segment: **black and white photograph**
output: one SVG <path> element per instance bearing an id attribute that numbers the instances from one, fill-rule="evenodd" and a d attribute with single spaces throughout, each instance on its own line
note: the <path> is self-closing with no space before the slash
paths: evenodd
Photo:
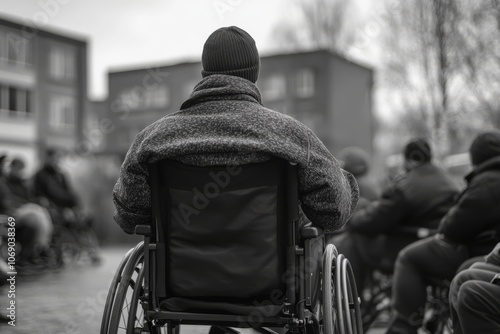
<path id="1" fill-rule="evenodd" d="M 500 334 L 500 13 L 499 0 L 0 0 L 0 334 Z"/>

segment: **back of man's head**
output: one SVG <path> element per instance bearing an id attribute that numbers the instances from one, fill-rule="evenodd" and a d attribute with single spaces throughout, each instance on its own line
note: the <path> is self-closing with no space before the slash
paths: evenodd
<path id="1" fill-rule="evenodd" d="M 421 138 L 411 140 L 405 147 L 404 152 L 404 157 L 406 161 L 410 161 L 419 164 L 430 162 L 432 158 L 432 153 L 431 148 L 429 144 L 426 140 Z"/>
<path id="2" fill-rule="evenodd" d="M 236 76 L 246 79 L 254 83 L 257 81 L 260 69 L 260 57 L 254 40 L 246 31 L 234 26 L 220 28 L 212 33 L 208 38 L 204 45 L 202 56 L 202 67 L 203 65 L 202 76 L 204 77 L 215 74 L 222 74 Z"/>
<path id="3" fill-rule="evenodd" d="M 471 145 L 469 150 L 472 164 L 476 166 L 488 160 L 496 157 L 500 157 L 500 131 L 490 131 L 479 134 L 474 140 Z"/>

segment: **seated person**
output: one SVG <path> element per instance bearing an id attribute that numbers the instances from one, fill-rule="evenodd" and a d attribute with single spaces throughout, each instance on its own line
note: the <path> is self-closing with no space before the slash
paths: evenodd
<path id="1" fill-rule="evenodd" d="M 466 176 L 467 186 L 458 197 L 456 203 L 443 218 L 440 223 L 437 235 L 411 244 L 400 252 L 396 263 L 393 284 L 393 303 L 394 317 L 387 333 L 416 333 L 422 322 L 426 300 L 426 287 L 436 280 L 451 281 L 460 265 L 468 258 L 489 253 L 497 242 L 493 237 L 490 241 L 482 241 L 479 245 L 476 240 L 479 235 L 486 231 L 494 230 L 499 231 L 500 225 L 500 131 L 492 131 L 479 134 L 471 144 L 469 151 L 473 168 L 472 172 Z"/>
<path id="2" fill-rule="evenodd" d="M 15 178 L 21 178 L 21 170 L 20 166 L 25 167 L 20 159 L 14 159 L 14 167 L 10 164 L 10 170 L 7 176 L 3 173 L 3 166 L 6 155 L 0 158 L 0 214 L 4 216 L 12 216 L 16 221 L 16 241 L 22 245 L 17 264 L 18 268 L 28 265 L 33 265 L 37 263 L 41 254 L 48 248 L 52 233 L 52 222 L 48 213 L 44 208 L 31 201 L 27 188 L 22 190 L 19 183 L 19 188 L 13 187 L 12 182 L 9 182 L 9 177 L 11 181 Z"/>
<path id="3" fill-rule="evenodd" d="M 500 332 L 500 277 L 497 276 L 500 272 L 500 244 L 499 242 L 492 252 L 486 256 L 484 262 L 476 262 L 469 268 L 458 273 L 453 279 L 450 289 L 450 307 L 453 323 L 453 333 L 457 334 L 468 333 L 491 333 Z M 490 282 L 496 278 L 495 285 Z"/>
<path id="4" fill-rule="evenodd" d="M 235 26 L 218 29 L 210 35 L 203 48 L 202 61 L 202 80 L 196 85 L 190 98 L 182 104 L 180 111 L 168 115 L 157 121 L 138 134 L 128 152 L 122 166 L 120 176 L 114 188 L 113 197 L 116 208 L 115 221 L 126 233 L 133 233 L 136 225 L 151 223 L 151 194 L 149 185 L 147 164 L 166 159 L 174 159 L 186 164 L 199 166 L 234 165 L 263 162 L 275 156 L 298 164 L 299 195 L 303 212 L 316 225 L 324 228 L 325 232 L 332 232 L 342 227 L 350 217 L 357 204 L 358 192 L 356 182 L 351 174 L 342 170 L 337 161 L 313 132 L 294 118 L 266 108 L 262 105 L 260 92 L 255 83 L 259 77 L 260 58 L 253 38 L 243 30 Z"/>
<path id="5" fill-rule="evenodd" d="M 36 173 L 33 178 L 33 183 L 35 194 L 44 205 L 52 209 L 56 209 L 62 215 L 68 215 L 68 212 L 78 207 L 78 199 L 76 194 L 70 187 L 64 174 L 59 167 L 59 161 L 61 153 L 54 149 L 47 149 L 45 153 L 44 161 L 42 166 Z"/>
<path id="6" fill-rule="evenodd" d="M 62 224 L 67 224 L 74 228 L 91 228 L 92 218 L 84 212 L 80 205 L 79 200 L 77 195 L 70 186 L 63 172 L 59 167 L 59 161 L 62 153 L 52 149 L 46 149 L 44 163 L 40 170 L 34 175 L 33 179 L 34 191 L 40 202 L 49 209 L 51 215 L 56 223 Z M 100 262 L 100 256 L 95 244 L 83 238 L 81 240 L 77 239 L 79 245 L 88 250 L 92 261 L 96 263 Z"/>
<path id="7" fill-rule="evenodd" d="M 355 276 L 358 289 L 362 290 L 367 277 L 375 269 L 383 269 L 387 271 L 392 271 L 398 252 L 407 245 L 418 239 L 416 232 L 417 228 L 437 229 L 439 221 L 453 204 L 454 197 L 458 192 L 458 187 L 446 172 L 432 163 L 432 155 L 430 145 L 423 139 L 417 139 L 409 142 L 404 149 L 404 165 L 407 172 L 396 180 L 383 191 L 381 198 L 356 211 L 346 226 L 347 233 L 336 237 L 332 241 L 342 253 L 350 260 Z M 414 233 L 402 233 L 403 228 L 415 229 Z"/>

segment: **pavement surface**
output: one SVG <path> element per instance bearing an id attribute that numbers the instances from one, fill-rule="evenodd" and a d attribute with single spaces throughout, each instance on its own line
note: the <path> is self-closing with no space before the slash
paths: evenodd
<path id="1" fill-rule="evenodd" d="M 15 300 L 15 327 L 4 323 L 0 323 L 0 333 L 5 334 L 15 333 L 60 334 L 80 334 L 99 333 L 103 310 L 110 282 L 121 259 L 129 247 L 121 247 L 117 248 L 106 248 L 102 250 L 103 262 L 97 266 L 87 263 L 75 264 L 58 271 L 32 273 L 28 276 L 16 275 L 15 290 L 15 298 L 8 298 L 9 287 L 5 286 L 0 287 L 0 311 L 2 315 L 7 315 L 9 311 L 7 309 L 11 300 Z M 200 334 L 208 332 L 208 327 L 185 326 L 181 328 L 181 334 Z M 368 332 L 370 334 L 384 333 L 382 329 L 375 329 Z"/>

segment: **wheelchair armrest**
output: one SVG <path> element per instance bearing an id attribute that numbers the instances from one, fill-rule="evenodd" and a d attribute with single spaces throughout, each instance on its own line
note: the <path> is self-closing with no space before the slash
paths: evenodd
<path id="1" fill-rule="evenodd" d="M 323 234 L 323 230 L 321 228 L 314 226 L 310 223 L 305 225 L 300 229 L 300 238 L 304 240 L 316 238 L 322 235 Z"/>
<path id="2" fill-rule="evenodd" d="M 151 226 L 147 225 L 137 225 L 134 230 L 134 234 L 145 236 L 150 236 L 151 232 Z"/>

